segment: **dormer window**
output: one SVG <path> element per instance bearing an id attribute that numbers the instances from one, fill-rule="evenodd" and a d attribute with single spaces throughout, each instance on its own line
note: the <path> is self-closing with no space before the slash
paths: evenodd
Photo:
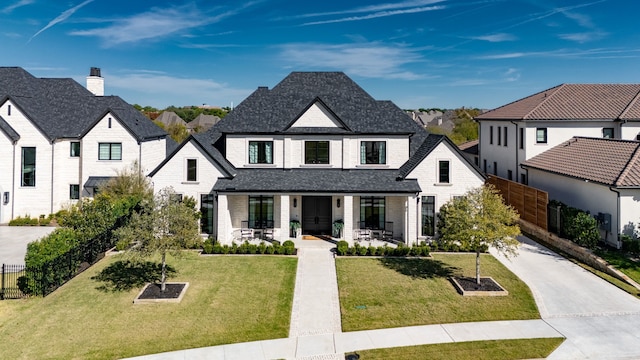
<path id="1" fill-rule="evenodd" d="M 361 164 L 386 164 L 386 142 L 382 141 L 361 141 Z"/>
<path id="2" fill-rule="evenodd" d="M 273 141 L 249 141 L 249 164 L 273 164 Z"/>

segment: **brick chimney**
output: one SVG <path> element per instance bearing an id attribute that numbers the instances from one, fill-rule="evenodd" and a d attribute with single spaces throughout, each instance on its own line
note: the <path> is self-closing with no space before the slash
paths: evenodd
<path id="1" fill-rule="evenodd" d="M 95 67 L 91 67 L 89 76 L 86 79 L 86 88 L 96 96 L 104 96 L 104 78 L 101 77 L 101 72 L 100 68 Z"/>

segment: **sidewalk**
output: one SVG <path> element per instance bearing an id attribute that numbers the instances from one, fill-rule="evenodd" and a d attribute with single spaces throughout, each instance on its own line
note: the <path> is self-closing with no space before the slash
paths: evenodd
<path id="1" fill-rule="evenodd" d="M 339 299 L 334 257 L 331 251 L 334 244 L 319 240 L 296 241 L 299 254 L 289 338 L 260 341 L 184 350 L 138 357 L 132 359 L 143 360 L 213 359 L 217 360 L 264 359 L 298 359 L 319 360 L 344 359 L 344 353 L 380 348 L 470 341 L 556 337 L 563 336 L 543 320 L 497 321 L 430 325 L 349 332 L 343 333 L 341 327 Z"/>

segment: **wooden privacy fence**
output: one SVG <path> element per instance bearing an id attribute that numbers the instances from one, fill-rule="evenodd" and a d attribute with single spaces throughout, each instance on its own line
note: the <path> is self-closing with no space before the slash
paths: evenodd
<path id="1" fill-rule="evenodd" d="M 493 184 L 503 197 L 506 203 L 515 208 L 520 215 L 521 219 L 536 225 L 544 230 L 548 230 L 547 214 L 548 194 L 547 192 L 496 176 L 488 175 L 487 183 Z"/>

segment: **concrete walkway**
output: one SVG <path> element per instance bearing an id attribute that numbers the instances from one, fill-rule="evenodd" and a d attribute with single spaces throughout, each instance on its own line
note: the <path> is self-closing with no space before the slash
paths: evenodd
<path id="1" fill-rule="evenodd" d="M 24 264 L 24 259 L 28 243 L 39 239 L 47 235 L 53 231 L 56 227 L 32 226 L 4 226 L 0 226 L 0 263 L 20 265 L 18 264 Z"/>
<path id="2" fill-rule="evenodd" d="M 548 359 L 640 359 L 640 300 L 625 292 L 542 246 L 525 237 L 520 237 L 521 245 L 518 257 L 507 259 L 491 251 L 495 256 L 530 287 L 544 321 L 557 330 L 567 339 Z"/>

